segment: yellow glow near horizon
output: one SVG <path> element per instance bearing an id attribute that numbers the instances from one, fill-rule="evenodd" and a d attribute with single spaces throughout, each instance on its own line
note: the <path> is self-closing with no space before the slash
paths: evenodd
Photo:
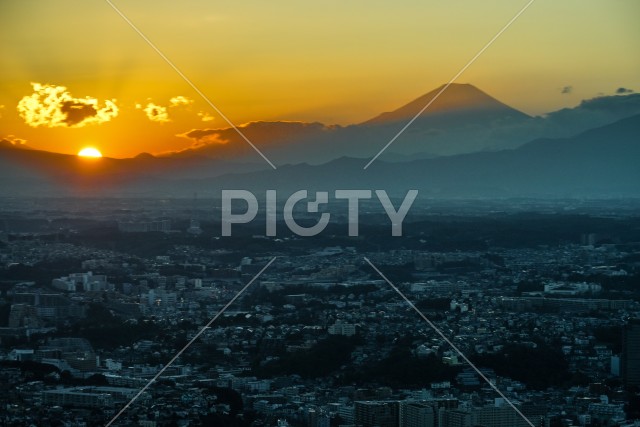
<path id="1" fill-rule="evenodd" d="M 80 157 L 95 158 L 100 158 L 102 157 L 102 153 L 97 149 L 93 147 L 86 147 L 79 151 L 77 155 Z"/>
<path id="2" fill-rule="evenodd" d="M 364 122 L 385 111 L 392 111 L 449 81 L 528 1 L 500 0 L 443 2 L 434 0 L 293 2 L 248 2 L 192 0 L 186 8 L 175 2 L 139 1 L 117 3 L 122 12 L 237 126 L 252 121 L 299 121 L 346 125 Z M 73 155 L 86 140 L 101 146 L 109 158 L 132 157 L 144 151 L 155 154 L 189 148 L 194 141 L 178 136 L 195 129 L 228 128 L 228 124 L 104 2 L 65 0 L 63 4 L 41 0 L 28 2 L 0 1 L 0 15 L 5 18 L 0 26 L 2 83 L 0 94 L 0 139 L 9 135 L 26 140 L 30 147 Z M 533 116 L 578 105 L 582 100 L 602 95 L 614 95 L 617 88 L 639 91 L 640 50 L 639 2 L 635 0 L 603 1 L 566 0 L 559 2 L 535 2 L 458 78 L 457 83 L 470 83 L 508 105 Z"/>

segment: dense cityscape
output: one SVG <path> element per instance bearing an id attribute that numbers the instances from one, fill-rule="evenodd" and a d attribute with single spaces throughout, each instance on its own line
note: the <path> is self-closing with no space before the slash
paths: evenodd
<path id="1" fill-rule="evenodd" d="M 640 427 L 640 44 L 640 1 L 367 1 L 279 2 L 116 0 L 0 1 L 2 89 L 0 93 L 0 427 Z"/>
<path id="2" fill-rule="evenodd" d="M 640 425 L 640 332 L 640 223 L 632 201 L 610 209 L 609 203 L 537 205 L 530 201 L 508 202 L 514 209 L 507 211 L 499 204 L 467 203 L 415 208 L 401 238 L 390 237 L 389 225 L 374 214 L 362 217 L 360 238 L 346 238 L 346 223 L 335 224 L 336 230 L 309 239 L 291 234 L 265 238 L 263 224 L 246 225 L 232 238 L 220 238 L 220 226 L 207 211 L 208 202 L 187 200 L 159 201 L 49 201 L 46 208 L 14 199 L 5 201 L 0 224 L 0 327 L 0 424 L 10 426 L 36 425 L 85 426 L 101 425 L 178 426 L 337 426 L 390 427 L 625 426 Z"/>

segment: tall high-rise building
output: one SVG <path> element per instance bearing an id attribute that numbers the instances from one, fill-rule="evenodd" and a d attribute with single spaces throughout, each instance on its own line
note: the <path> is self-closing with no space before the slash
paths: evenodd
<path id="1" fill-rule="evenodd" d="M 199 235 L 202 233 L 202 229 L 200 227 L 200 223 L 199 221 L 195 219 L 191 219 L 189 228 L 187 229 L 187 233 L 194 235 Z"/>
<path id="2" fill-rule="evenodd" d="M 203 232 L 200 227 L 200 220 L 196 219 L 197 211 L 196 207 L 197 205 L 198 197 L 197 193 L 194 193 L 193 204 L 192 209 L 190 214 L 191 218 L 189 227 L 186 232 L 193 235 L 199 235 Z"/>
<path id="3" fill-rule="evenodd" d="M 636 318 L 629 319 L 623 330 L 623 345 L 621 361 L 621 368 L 623 381 L 627 385 L 636 386 L 640 386 L 640 319 Z"/>
<path id="4" fill-rule="evenodd" d="M 355 424 L 364 427 L 398 427 L 399 423 L 399 401 L 360 401 L 355 403 Z"/>
<path id="5" fill-rule="evenodd" d="M 458 409 L 453 410 L 445 410 L 442 414 L 442 421 L 440 425 L 443 427 L 472 427 L 472 416 L 471 412 Z"/>
<path id="6" fill-rule="evenodd" d="M 42 325 L 38 318 L 37 310 L 34 306 L 27 304 L 12 304 L 10 310 L 8 326 L 12 328 L 27 327 L 38 327 Z"/>
<path id="7" fill-rule="evenodd" d="M 400 421 L 400 427 L 435 427 L 435 422 L 436 418 L 434 408 L 433 406 L 425 403 L 415 402 L 402 403 Z"/>
<path id="8" fill-rule="evenodd" d="M 508 427 L 525 426 L 529 424 L 509 406 L 503 405 L 501 406 L 486 406 L 475 410 L 473 414 L 475 423 L 478 425 L 490 427 Z"/>
<path id="9" fill-rule="evenodd" d="M 316 409 L 312 408 L 309 408 L 307 412 L 307 425 L 310 427 L 318 427 L 318 413 Z"/>

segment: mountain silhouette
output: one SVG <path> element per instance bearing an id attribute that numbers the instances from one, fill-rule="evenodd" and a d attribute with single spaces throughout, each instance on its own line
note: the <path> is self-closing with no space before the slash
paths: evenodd
<path id="1" fill-rule="evenodd" d="M 0 178 L 7 184 L 0 191 L 2 195 L 114 194 L 178 195 L 196 191 L 212 195 L 221 188 L 317 188 L 394 188 L 400 192 L 405 183 L 416 183 L 423 192 L 438 197 L 499 197 L 525 194 L 536 195 L 582 194 L 603 196 L 637 194 L 637 167 L 632 164 L 638 157 L 637 124 L 640 120 L 640 94 L 599 97 L 540 117 L 530 117 L 498 101 L 471 85 L 459 84 L 449 87 L 365 173 L 362 168 L 440 89 L 435 90 L 391 112 L 382 114 L 360 125 L 328 126 L 321 123 L 286 122 L 254 122 L 241 126 L 242 131 L 279 167 L 274 173 L 233 129 L 195 129 L 184 134 L 197 140 L 193 148 L 172 154 L 154 155 L 143 153 L 131 159 L 90 159 L 36 150 L 4 140 L 0 142 Z"/>
<path id="2" fill-rule="evenodd" d="M 226 162 L 202 157 L 168 158 L 158 158 L 146 153 L 128 159 L 100 158 L 87 158 L 38 150 L 29 150 L 7 144 L 0 144 L 0 181 L 11 184 L 0 188 L 0 195 L 10 196 L 25 195 L 70 195 L 85 196 L 95 194 L 111 194 L 125 192 L 131 186 L 152 186 L 160 180 L 168 178 L 180 180 L 206 176 L 212 177 L 231 172 L 247 172 L 261 169 L 265 166 L 261 163 Z"/>
<path id="3" fill-rule="evenodd" d="M 603 96 L 584 101 L 574 108 L 566 108 L 538 117 L 531 117 L 509 106 L 470 84 L 451 84 L 397 139 L 381 156 L 379 160 L 400 161 L 515 148 L 536 138 L 554 138 L 571 136 L 593 127 L 601 126 L 632 115 L 640 113 L 640 94 L 616 96 Z M 383 113 L 363 123 L 346 126 L 328 125 L 316 122 L 268 121 L 251 122 L 240 126 L 240 130 L 276 165 L 301 163 L 322 164 L 340 157 L 372 157 L 383 147 L 445 87 L 440 87 L 390 112 Z M 192 148 L 164 155 L 168 157 L 186 157 L 197 156 L 226 160 L 260 161 L 259 157 L 233 128 L 205 129 L 191 129 L 181 135 L 194 141 Z"/>
<path id="4" fill-rule="evenodd" d="M 603 198 L 640 196 L 640 170 L 637 166 L 637 160 L 640 156 L 640 114 L 605 126 L 587 131 L 570 138 L 554 139 L 538 139 L 515 149 L 490 152 L 483 152 L 398 163 L 379 161 L 363 172 L 363 159 L 342 158 L 317 166 L 302 164 L 285 166 L 276 171 L 261 171 L 245 174 L 226 175 L 207 181 L 210 188 L 247 188 L 260 193 L 269 188 L 290 192 L 303 188 L 312 191 L 328 191 L 347 188 L 385 189 L 396 196 L 404 195 L 408 189 L 419 189 L 422 197 L 445 198 L 489 198 L 522 197 L 558 198 L 591 197 Z M 204 181 L 193 181 L 188 185 L 205 190 Z"/>
<path id="5" fill-rule="evenodd" d="M 460 84 L 452 83 L 443 91 L 445 84 L 397 109 L 390 112 L 385 112 L 363 123 L 365 125 L 381 125 L 398 122 L 407 122 L 421 112 L 425 106 L 430 105 L 420 116 L 422 119 L 434 116 L 450 115 L 483 120 L 510 119 L 525 119 L 529 116 L 501 102 L 470 84 Z"/>
<path id="6" fill-rule="evenodd" d="M 514 147 L 529 140 L 530 132 L 522 128 L 532 120 L 529 116 L 508 106 L 469 84 L 451 84 L 412 125 L 385 154 L 385 158 L 400 156 L 432 157 Z M 320 164 L 342 156 L 363 157 L 372 156 L 382 147 L 441 90 L 442 86 L 391 112 L 385 113 L 363 123 L 349 126 L 329 126 L 319 123 L 290 122 L 286 121 L 268 122 L 251 122 L 239 128 L 265 155 L 278 164 L 308 162 L 312 164 Z M 255 155 L 243 139 L 233 128 L 215 129 L 194 129 L 182 135 L 194 141 L 194 147 L 171 155 L 175 156 L 203 156 L 220 159 L 248 158 Z"/>

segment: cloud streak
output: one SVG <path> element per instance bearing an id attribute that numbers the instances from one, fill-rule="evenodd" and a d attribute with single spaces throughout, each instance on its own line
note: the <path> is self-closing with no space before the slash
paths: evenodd
<path id="1" fill-rule="evenodd" d="M 118 116 L 119 111 L 115 100 L 105 100 L 102 104 L 97 99 L 88 96 L 84 98 L 75 98 L 64 86 L 36 83 L 32 83 L 33 93 L 24 97 L 18 102 L 17 111 L 26 124 L 33 127 L 82 127 L 88 125 L 106 123 Z"/>
<path id="2" fill-rule="evenodd" d="M 9 135 L 7 136 L 6 136 L 0 140 L 0 144 L 5 145 L 9 145 L 16 147 L 21 147 L 25 146 L 27 141 L 24 139 L 16 137 L 13 135 Z"/>
<path id="3" fill-rule="evenodd" d="M 312 123 L 289 121 L 268 122 L 260 121 L 252 122 L 239 126 L 245 134 L 256 140 L 260 141 L 269 145 L 281 145 L 298 139 L 304 137 L 323 135 L 333 130 L 332 128 L 316 122 Z M 194 147 L 198 147 L 211 144 L 226 144 L 230 142 L 239 142 L 235 131 L 231 128 L 223 128 L 221 129 L 193 129 L 177 136 L 191 139 L 194 143 Z"/>

